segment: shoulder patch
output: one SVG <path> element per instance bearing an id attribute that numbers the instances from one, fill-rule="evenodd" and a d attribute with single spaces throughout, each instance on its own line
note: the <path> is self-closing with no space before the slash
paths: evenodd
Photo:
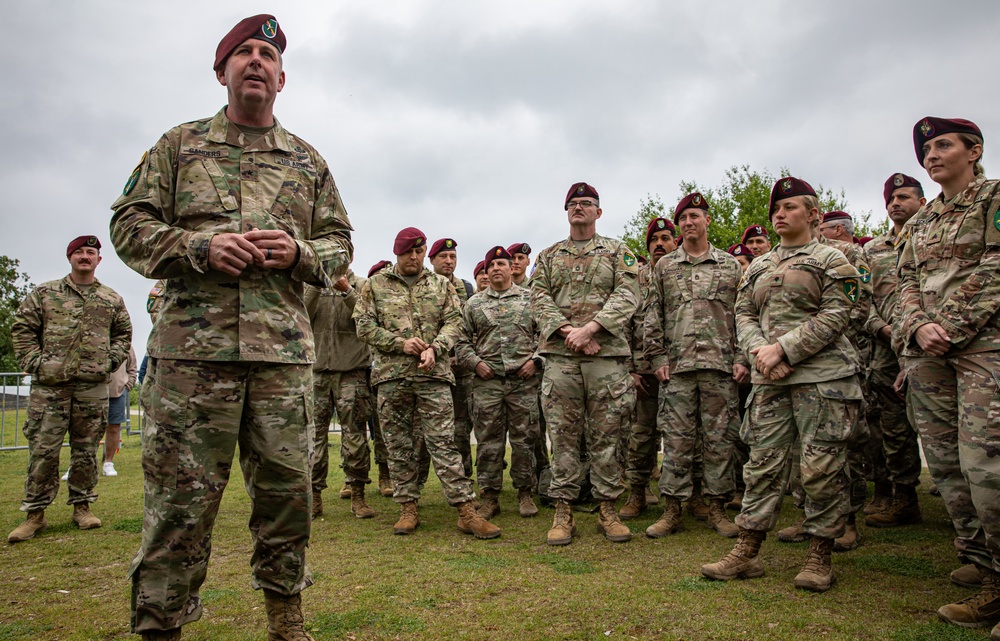
<path id="1" fill-rule="evenodd" d="M 994 226 L 999 232 L 1000 230 L 1000 210 L 999 208 L 995 214 L 994 213 L 993 222 Z"/>
<path id="2" fill-rule="evenodd" d="M 856 303 L 859 297 L 860 286 L 857 278 L 848 278 L 843 280 L 843 289 L 845 297 L 852 303 Z"/>
<path id="3" fill-rule="evenodd" d="M 138 182 L 142 172 L 142 169 L 148 156 L 148 151 L 144 152 L 139 162 L 127 180 L 122 192 L 124 196 L 129 195 L 135 187 Z"/>
<path id="4" fill-rule="evenodd" d="M 871 278 L 871 272 L 867 266 L 861 265 L 859 268 L 861 279 L 862 282 L 866 283 L 870 282 Z"/>

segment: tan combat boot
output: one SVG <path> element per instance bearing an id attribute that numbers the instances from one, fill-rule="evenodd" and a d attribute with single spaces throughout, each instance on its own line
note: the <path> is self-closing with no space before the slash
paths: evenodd
<path id="1" fill-rule="evenodd" d="M 269 641 L 314 641 L 304 628 L 304 617 L 301 606 L 301 598 L 300 594 L 288 596 L 266 589 L 264 591 L 266 613 L 268 620 L 267 632 Z"/>
<path id="2" fill-rule="evenodd" d="M 664 497 L 664 509 L 663 513 L 658 520 L 648 527 L 645 531 L 646 536 L 652 538 L 661 538 L 682 531 L 684 528 L 682 512 L 680 501 L 673 497 Z"/>
<path id="3" fill-rule="evenodd" d="M 945 605 L 938 609 L 938 616 L 946 622 L 968 628 L 977 628 L 990 626 L 1000 622 L 1000 574 L 984 567 L 979 567 L 982 584 L 981 592 L 955 603 Z"/>
<path id="4" fill-rule="evenodd" d="M 725 499 L 718 498 L 710 500 L 708 523 L 711 528 L 721 535 L 727 538 L 736 538 L 739 534 L 739 528 L 730 519 L 725 510 Z"/>
<path id="5" fill-rule="evenodd" d="M 168 630 L 148 631 L 142 632 L 141 637 L 142 641 L 179 641 L 181 637 L 181 627 Z"/>
<path id="6" fill-rule="evenodd" d="M 632 485 L 629 497 L 627 501 L 618 512 L 618 516 L 623 520 L 631 520 L 637 518 L 645 512 L 647 505 L 646 489 L 649 485 Z"/>
<path id="7" fill-rule="evenodd" d="M 803 530 L 804 515 L 792 525 L 782 529 L 777 532 L 777 537 L 779 541 L 788 543 L 793 542 L 801 542 L 806 540 L 811 536 Z"/>
<path id="8" fill-rule="evenodd" d="M 834 539 L 812 536 L 804 565 L 794 580 L 794 587 L 817 592 L 825 592 L 833 586 L 835 579 L 831 562 L 831 555 L 834 545 Z"/>
<path id="9" fill-rule="evenodd" d="M 536 516 L 538 513 L 538 509 L 533 500 L 532 495 L 532 491 L 529 489 L 522 489 L 518 491 L 518 499 L 519 513 L 522 518 L 528 518 Z"/>
<path id="10" fill-rule="evenodd" d="M 895 496 L 885 509 L 869 516 L 865 520 L 866 525 L 872 527 L 893 527 L 922 523 L 922 517 L 915 487 L 897 485 Z"/>
<path id="11" fill-rule="evenodd" d="M 101 520 L 92 513 L 90 509 L 89 503 L 80 503 L 74 505 L 74 513 L 72 519 L 77 525 L 79 529 L 84 530 L 99 528 L 102 526 Z"/>
<path id="12" fill-rule="evenodd" d="M 499 527 L 484 519 L 476 509 L 473 501 L 468 501 L 458 505 L 459 517 L 457 523 L 457 527 L 462 533 L 474 535 L 477 539 L 492 539 L 501 536 L 502 531 Z"/>
<path id="13" fill-rule="evenodd" d="M 891 483 L 875 483 L 872 501 L 864 507 L 863 512 L 866 516 L 876 514 L 883 511 L 889 507 L 893 500 L 893 488 Z"/>
<path id="14" fill-rule="evenodd" d="M 28 511 L 25 521 L 8 534 L 8 543 L 12 544 L 29 540 L 47 527 L 47 522 L 44 515 L 45 510 Z"/>
<path id="15" fill-rule="evenodd" d="M 607 500 L 600 502 L 597 525 L 598 532 L 604 535 L 607 540 L 614 542 L 627 542 L 631 540 L 632 534 L 628 527 L 623 524 L 615 510 L 614 501 Z"/>
<path id="16" fill-rule="evenodd" d="M 840 552 L 850 551 L 860 546 L 862 542 L 862 538 L 857 528 L 856 521 L 856 514 L 853 513 L 848 515 L 844 534 L 834 540 L 833 551 Z"/>
<path id="17" fill-rule="evenodd" d="M 547 534 L 547 545 L 560 546 L 571 544 L 572 538 L 576 535 L 576 529 L 571 509 L 569 503 L 564 500 L 557 500 L 555 507 L 555 512 L 553 524 Z"/>
<path id="18" fill-rule="evenodd" d="M 762 561 L 759 556 L 760 547 L 766 536 L 767 532 L 740 528 L 739 537 L 733 549 L 720 561 L 702 566 L 701 571 L 704 576 L 711 579 L 720 580 L 747 579 L 756 578 L 764 576 L 765 571 Z"/>
<path id="19" fill-rule="evenodd" d="M 491 489 L 485 489 L 481 491 L 482 496 L 482 500 L 477 510 L 479 514 L 483 519 L 488 520 L 492 518 L 500 513 L 499 496 L 499 491 Z"/>
<path id="20" fill-rule="evenodd" d="M 982 588 L 982 582 L 979 567 L 974 564 L 966 564 L 954 570 L 950 574 L 950 578 L 951 582 L 961 587 L 976 589 Z"/>
<path id="21" fill-rule="evenodd" d="M 687 501 L 687 509 L 689 514 L 699 520 L 703 521 L 707 521 L 709 512 L 708 507 L 704 500 L 701 490 L 701 485 L 700 481 L 695 481 L 691 498 Z"/>
<path id="22" fill-rule="evenodd" d="M 419 519 L 416 501 L 408 501 L 400 505 L 401 512 L 399 520 L 394 524 L 394 534 L 401 535 L 405 535 L 412 534 L 419 525 Z"/>
<path id="23" fill-rule="evenodd" d="M 658 487 L 659 486 L 652 482 L 644 486 L 645 494 L 645 501 L 647 506 L 654 506 L 658 504 L 659 500 L 658 492 Z M 654 491 L 654 485 L 657 489 Z"/>
<path id="24" fill-rule="evenodd" d="M 375 517 L 375 511 L 365 502 L 364 492 L 365 482 L 355 482 L 351 484 L 352 497 L 351 495 L 351 510 L 357 519 L 366 519 Z"/>
<path id="25" fill-rule="evenodd" d="M 733 498 L 728 501 L 725 505 L 726 509 L 737 511 L 741 511 L 742 507 L 743 499 L 743 492 L 738 489 Z"/>
<path id="26" fill-rule="evenodd" d="M 352 497 L 350 483 L 349 485 L 346 481 L 344 485 L 341 489 L 338 496 L 342 499 L 348 500 Z"/>
<path id="27" fill-rule="evenodd" d="M 320 491 L 312 491 L 312 508 L 311 513 L 312 519 L 316 519 L 318 516 L 322 515 L 323 511 L 322 496 Z"/>
<path id="28" fill-rule="evenodd" d="M 379 493 L 384 497 L 391 498 L 393 495 L 393 484 L 390 477 L 388 465 L 384 463 L 379 464 L 379 474 L 378 481 Z"/>

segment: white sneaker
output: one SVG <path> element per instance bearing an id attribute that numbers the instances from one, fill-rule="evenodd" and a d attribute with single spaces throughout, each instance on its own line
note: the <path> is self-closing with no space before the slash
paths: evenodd
<path id="1" fill-rule="evenodd" d="M 103 475 L 109 477 L 114 477 L 119 475 L 115 468 L 113 462 L 109 461 L 103 463 Z"/>
<path id="2" fill-rule="evenodd" d="M 66 472 L 61 476 L 61 481 L 68 481 L 68 478 L 70 473 L 70 469 L 68 468 Z"/>

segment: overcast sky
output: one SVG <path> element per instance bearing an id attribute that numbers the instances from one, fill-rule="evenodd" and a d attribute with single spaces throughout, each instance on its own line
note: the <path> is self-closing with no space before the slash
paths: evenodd
<path id="1" fill-rule="evenodd" d="M 1000 2 L 740 1 L 406 1 L 302 2 L 19 2 L 3 1 L 9 84 L 0 99 L 6 152 L 0 158 L 3 222 L 0 253 L 18 259 L 35 284 L 66 275 L 65 246 L 74 236 L 94 232 L 106 245 L 97 276 L 124 296 L 134 320 L 136 353 L 142 354 L 150 324 L 143 305 L 151 283 L 122 265 L 109 242 L 110 207 L 145 149 L 178 123 L 214 115 L 227 99 L 211 68 L 217 43 L 237 21 L 255 13 L 275 12 L 289 42 L 283 59 L 287 82 L 274 107 L 281 124 L 318 148 L 331 167 L 355 229 L 356 271 L 363 273 L 381 258 L 391 259 L 392 238 L 401 227 L 416 225 L 432 240 L 448 235 L 458 241 L 459 273 L 465 279 L 490 246 L 525 241 L 538 250 L 568 235 L 562 203 L 569 185 L 583 179 L 598 188 L 604 213 L 598 232 L 617 237 L 646 194 L 658 194 L 670 208 L 682 197 L 677 187 L 682 178 L 716 186 L 729 166 L 744 164 L 776 173 L 781 166 L 814 184 L 845 191 L 852 210 L 884 215 L 882 183 L 899 170 L 921 179 L 932 196 L 938 191 L 915 161 L 910 129 L 924 115 L 970 118 L 985 131 L 987 173 L 990 177 L 991 143 L 1000 132 Z"/>

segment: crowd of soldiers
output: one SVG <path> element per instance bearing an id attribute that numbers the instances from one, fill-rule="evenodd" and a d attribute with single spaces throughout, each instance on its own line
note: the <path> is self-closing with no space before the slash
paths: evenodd
<path id="1" fill-rule="evenodd" d="M 391 249 L 396 259 L 379 261 L 362 277 L 352 271 L 351 225 L 325 160 L 306 142 L 283 129 L 273 116 L 273 100 L 284 84 L 285 35 L 271 14 L 240 21 L 219 43 L 213 68 L 230 101 L 216 116 L 172 128 L 143 156 L 113 207 L 112 238 L 121 260 L 156 283 L 148 307 L 156 315 L 140 397 L 148 418 L 143 435 L 145 514 L 141 546 L 132 563 L 132 630 L 147 639 L 180 639 L 181 627 L 199 618 L 212 531 L 237 444 L 251 504 L 253 586 L 263 590 L 270 640 L 307 640 L 299 593 L 313 582 L 305 557 L 312 519 L 321 515 L 329 470 L 329 426 L 334 415 L 341 428 L 342 497 L 359 520 L 376 515 L 365 496 L 374 448 L 379 492 L 400 505 L 393 533 L 410 536 L 418 529 L 420 497 L 432 464 L 461 532 L 486 540 L 502 536 L 497 524 L 504 470 L 508 468 L 521 518 L 539 515 L 536 498 L 555 507 L 547 545 L 566 546 L 578 535 L 574 503 L 593 501 L 597 532 L 616 544 L 633 538 L 627 523 L 658 503 L 664 511 L 644 534 L 666 538 L 684 527 L 682 506 L 736 545 L 723 558 L 700 569 L 710 580 L 753 579 L 766 573 L 759 551 L 789 492 L 803 515 L 777 539 L 811 543 L 794 586 L 823 593 L 835 584 L 831 552 L 859 546 L 858 515 L 872 528 L 919 523 L 920 448 L 955 526 L 961 566 L 950 578 L 979 592 L 937 611 L 942 619 L 969 628 L 1000 622 L 1000 487 L 996 426 L 1000 424 L 1000 192 L 981 170 L 983 134 L 971 121 L 926 117 L 914 125 L 914 151 L 942 194 L 928 203 L 919 180 L 898 172 L 883 186 L 890 232 L 861 243 L 846 212 L 820 212 L 817 194 L 805 180 L 784 176 L 772 186 L 767 222 L 781 241 L 773 247 L 763 221 L 746 229 L 740 242 L 724 251 L 708 242 L 712 206 L 700 192 L 685 195 L 670 217 L 653 218 L 645 233 L 647 261 L 619 240 L 596 233 L 602 213 L 597 188 L 581 181 L 563 199 L 570 234 L 535 256 L 527 242 L 493 246 L 474 270 L 475 286 L 455 275 L 458 243 L 451 237 L 432 242 L 415 226 L 398 231 Z M 93 281 L 100 241 L 86 236 L 70 244 L 71 277 L 41 286 L 26 300 L 14 336 L 22 366 L 34 379 L 27 433 L 31 446 L 24 510 L 29 516 L 8 539 L 26 541 L 45 528 L 44 510 L 55 497 L 59 441 L 95 394 L 106 404 L 107 376 L 126 359 L 130 327 L 118 316 L 122 299 Z M 80 528 L 88 528 L 96 471 L 93 437 L 74 444 L 70 496 Z M 98 310 L 102 326 L 74 353 L 58 323 L 43 322 L 43 310 L 73 325 Z M 51 357 L 81 353 L 74 365 Z"/>

